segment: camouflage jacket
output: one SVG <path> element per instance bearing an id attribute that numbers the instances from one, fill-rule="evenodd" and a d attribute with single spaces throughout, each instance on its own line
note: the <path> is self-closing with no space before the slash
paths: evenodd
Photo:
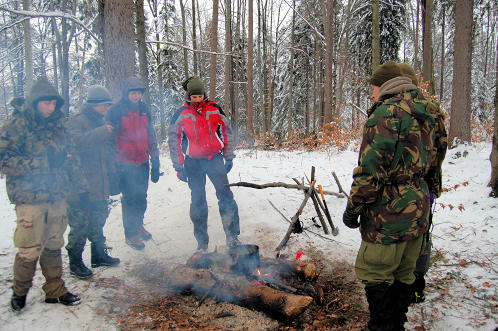
<path id="1" fill-rule="evenodd" d="M 26 204 L 50 202 L 65 198 L 69 180 L 66 168 L 68 161 L 66 146 L 66 137 L 64 129 L 64 116 L 60 109 L 64 101 L 50 85 L 39 84 L 34 87 L 35 93 L 32 92 L 26 101 L 22 99 L 14 99 L 11 103 L 15 108 L 12 119 L 6 121 L 0 130 L 0 172 L 6 175 L 7 194 L 11 202 L 15 204 Z M 56 109 L 50 117 L 46 118 L 40 117 L 33 107 L 37 99 L 45 96 L 53 96 L 57 98 L 57 104 Z"/>
<path id="2" fill-rule="evenodd" d="M 72 176 L 83 176 L 82 181 L 86 186 L 84 191 L 90 193 L 89 198 L 94 201 L 106 200 L 111 192 L 111 185 L 117 184 L 115 181 L 116 169 L 115 162 L 116 158 L 113 142 L 114 134 L 109 133 L 105 124 L 103 115 L 99 114 L 89 106 L 84 106 L 81 112 L 74 116 L 68 121 L 66 126 L 74 153 L 73 157 L 77 158 L 80 165 L 79 169 L 71 169 L 77 172 Z M 78 197 L 71 196 L 69 200 L 73 200 Z"/>
<path id="3" fill-rule="evenodd" d="M 368 113 L 369 117 L 365 124 L 358 165 L 353 172 L 353 182 L 347 208 L 361 214 L 360 229 L 363 240 L 374 243 L 389 244 L 415 239 L 427 230 L 430 206 L 428 186 L 424 179 L 431 167 L 434 136 L 434 120 L 427 110 L 427 101 L 419 96 L 415 88 L 382 99 L 371 107 Z"/>

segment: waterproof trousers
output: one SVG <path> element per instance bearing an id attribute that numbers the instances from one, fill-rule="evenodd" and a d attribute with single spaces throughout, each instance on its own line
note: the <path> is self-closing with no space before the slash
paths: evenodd
<path id="1" fill-rule="evenodd" d="M 207 248 L 209 242 L 209 238 L 207 228 L 208 208 L 206 198 L 206 174 L 212 183 L 216 191 L 216 195 L 218 199 L 218 205 L 223 227 L 227 241 L 229 241 L 240 234 L 238 207 L 233 197 L 233 194 L 227 185 L 229 184 L 222 154 L 217 154 L 211 159 L 197 159 L 186 157 L 184 165 L 188 179 L 188 183 L 191 193 L 190 217 L 194 227 L 194 234 L 199 246 Z"/>
<path id="2" fill-rule="evenodd" d="M 16 294 L 20 296 L 26 295 L 31 287 L 36 268 L 37 262 L 39 263 L 46 281 L 43 288 L 47 298 L 57 298 L 67 292 L 62 276 L 62 269 L 61 248 L 64 244 L 63 235 L 67 226 L 67 205 L 65 201 L 57 201 L 52 203 L 30 204 L 16 205 L 17 225 L 14 235 L 14 244 L 18 248 L 18 252 L 15 257 L 13 272 L 14 276 L 13 285 L 13 289 Z"/>
<path id="3" fill-rule="evenodd" d="M 118 162 L 118 170 L 120 178 L 120 188 L 122 195 L 121 199 L 122 205 L 122 209 L 123 225 L 126 237 L 129 238 L 138 235 L 138 230 L 143 224 L 144 215 L 147 208 L 147 194 L 149 179 L 149 162 L 147 161 L 138 166 L 132 163 L 124 162 Z"/>

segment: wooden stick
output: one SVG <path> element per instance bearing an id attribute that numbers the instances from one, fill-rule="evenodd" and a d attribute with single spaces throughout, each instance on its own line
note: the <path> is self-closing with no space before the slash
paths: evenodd
<path id="1" fill-rule="evenodd" d="M 311 175 L 311 180 L 308 180 L 309 182 L 310 187 L 312 188 L 311 197 L 312 200 L 316 211 L 323 228 L 325 234 L 330 234 L 329 230 L 318 205 L 318 203 L 316 197 L 315 198 L 316 191 L 314 187 L 311 183 L 316 180 L 315 179 L 315 168 L 316 167 L 312 166 Z"/>
<path id="2" fill-rule="evenodd" d="M 333 171 L 332 170 L 332 174 L 338 186 L 339 190 L 339 192 L 344 194 L 348 199 L 349 197 L 349 195 L 344 191 L 340 182 L 335 172 Z M 324 190 L 323 192 L 325 194 L 326 194 Z"/>
<path id="3" fill-rule="evenodd" d="M 234 186 L 239 186 L 252 188 L 259 189 L 264 189 L 274 187 L 279 187 L 296 189 L 305 191 L 309 191 L 309 187 L 304 185 L 300 185 L 289 184 L 281 182 L 275 182 L 264 184 L 258 184 L 246 182 L 236 182 L 238 183 L 234 183 L 228 184 L 229 187 Z M 343 194 L 335 192 L 327 191 L 323 191 L 323 193 L 327 195 L 331 195 L 340 198 L 346 197 Z"/>
<path id="4" fill-rule="evenodd" d="M 315 183 L 315 181 L 313 181 L 307 191 L 305 197 L 298 210 L 291 220 L 291 223 L 285 235 L 282 240 L 277 247 L 276 250 L 277 251 L 281 250 L 286 244 L 290 237 L 294 229 L 295 225 L 307 202 L 310 197 L 313 190 L 312 187 Z"/>

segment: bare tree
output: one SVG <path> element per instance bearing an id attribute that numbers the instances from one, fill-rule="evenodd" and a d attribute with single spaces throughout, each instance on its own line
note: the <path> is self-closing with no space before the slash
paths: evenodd
<path id="1" fill-rule="evenodd" d="M 211 25 L 210 40 L 210 48 L 212 53 L 210 56 L 210 85 L 209 83 L 210 88 L 209 93 L 210 97 L 214 99 L 216 96 L 216 90 L 217 56 L 216 56 L 218 45 L 218 16 L 219 4 L 218 0 L 213 0 L 213 9 Z"/>
<path id="2" fill-rule="evenodd" d="M 445 58 L 446 54 L 445 49 L 445 33 L 446 11 L 446 5 L 444 2 L 442 5 L 442 11 L 441 16 L 442 14 L 441 27 L 441 53 L 440 74 L 440 93 L 439 91 L 441 103 L 443 101 L 444 91 L 443 86 L 444 88 L 444 78 Z"/>
<path id="3" fill-rule="evenodd" d="M 187 45 L 187 33 L 186 26 L 185 9 L 185 5 L 183 1 L 184 0 L 179 0 L 181 13 L 182 23 L 182 39 L 183 45 Z M 183 50 L 183 61 L 184 73 L 184 77 L 186 80 L 189 76 L 188 65 L 188 55 L 187 50 L 185 47 Z"/>
<path id="4" fill-rule="evenodd" d="M 192 8 L 192 46 L 194 51 L 193 54 L 193 59 L 194 75 L 198 75 L 198 62 L 197 55 L 195 51 L 196 49 L 197 51 L 197 46 L 196 25 L 196 11 L 195 0 L 191 0 Z"/>
<path id="5" fill-rule="evenodd" d="M 423 0 L 423 20 L 422 18 L 423 26 L 423 75 L 424 81 L 429 82 L 429 93 L 434 94 L 433 64 L 433 60 L 432 55 L 433 55 L 432 38 L 432 32 L 433 10 L 433 0 Z"/>
<path id="6" fill-rule="evenodd" d="M 105 64 L 104 68 L 106 84 L 113 96 L 117 96 L 121 94 L 120 84 L 123 79 L 134 74 L 135 60 L 135 49 L 134 45 L 135 37 L 133 20 L 134 10 L 134 5 L 133 0 L 106 0 L 104 3 L 104 60 Z"/>
<path id="7" fill-rule="evenodd" d="M 149 87 L 148 59 L 147 56 L 146 33 L 145 23 L 144 6 L 144 0 L 135 0 L 136 32 L 136 37 L 138 48 L 139 70 L 139 74 L 145 86 Z M 144 101 L 149 105 L 151 104 L 150 93 L 147 89 L 144 96 Z"/>
<path id="8" fill-rule="evenodd" d="M 380 13 L 379 0 L 372 0 L 372 74 L 380 64 Z"/>
<path id="9" fill-rule="evenodd" d="M 290 135 L 293 129 L 292 125 L 293 117 L 293 89 L 294 81 L 293 83 L 294 73 L 294 59 L 295 37 L 295 10 L 293 10 L 291 26 L 291 33 L 290 53 L 289 74 L 289 99 L 288 122 L 288 135 Z M 295 8 L 296 6 L 296 2 L 297 1 L 293 0 L 293 4 L 292 7 Z"/>
<path id="10" fill-rule="evenodd" d="M 248 0 L 248 55 L 247 59 L 248 63 L 247 74 L 247 132 L 249 136 L 254 135 L 254 73 L 254 57 L 253 42 L 254 44 L 253 35 L 253 0 Z"/>
<path id="11" fill-rule="evenodd" d="M 471 130 L 470 126 L 471 118 L 471 71 L 472 49 L 473 17 L 473 0 L 466 1 L 456 1 L 455 8 L 455 22 L 458 22 L 455 27 L 454 48 L 456 51 L 454 53 L 453 79 L 452 100 L 452 107 L 450 123 L 449 142 L 451 146 L 460 142 L 471 142 Z"/>
<path id="12" fill-rule="evenodd" d="M 23 21 L 24 41 L 24 55 L 25 73 L 26 77 L 25 80 L 26 88 L 28 91 L 33 82 L 33 62 L 32 47 L 31 26 L 29 18 Z M 26 12 L 30 10 L 30 6 L 31 0 L 23 0 L 23 8 Z"/>
<path id="13" fill-rule="evenodd" d="M 233 78 L 232 65 L 232 58 L 231 54 L 232 50 L 232 35 L 231 12 L 231 0 L 225 0 L 225 74 L 224 78 L 225 100 L 225 108 L 226 112 L 230 114 L 230 117 L 235 140 L 237 139 L 238 117 L 237 111 L 233 103 L 233 87 L 232 82 Z"/>
<path id="14" fill-rule="evenodd" d="M 495 90 L 494 105 L 495 109 L 494 114 L 494 128 L 492 145 L 491 160 L 491 166 L 492 170 L 491 175 L 490 185 L 492 189 L 491 195 L 498 198 L 498 52 L 496 52 L 496 59 L 495 63 L 496 67 Z M 498 37 L 497 39 L 496 51 L 498 49 Z"/>
<path id="15" fill-rule="evenodd" d="M 332 106 L 333 104 L 333 87 L 332 83 L 333 75 L 333 65 L 334 43 L 334 33 L 333 22 L 335 6 L 335 0 L 327 0 L 326 7 L 324 11 L 325 33 L 326 44 L 325 57 L 324 88 L 325 100 L 324 119 L 325 123 L 329 123 L 332 119 L 334 110 Z"/>

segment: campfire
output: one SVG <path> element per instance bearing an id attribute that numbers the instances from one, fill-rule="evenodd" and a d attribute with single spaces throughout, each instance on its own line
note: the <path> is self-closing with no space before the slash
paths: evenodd
<path id="1" fill-rule="evenodd" d="M 291 319 L 302 313 L 314 300 L 318 303 L 323 303 L 323 290 L 314 283 L 319 274 L 314 261 L 304 261 L 300 259 L 292 262 L 282 259 L 276 259 L 260 258 L 258 245 L 241 245 L 230 249 L 224 249 L 209 253 L 196 253 L 189 259 L 185 265 L 177 265 L 166 275 L 168 288 L 177 292 L 193 294 L 199 298 L 199 306 L 209 297 L 222 301 L 260 310 L 278 318 Z"/>

